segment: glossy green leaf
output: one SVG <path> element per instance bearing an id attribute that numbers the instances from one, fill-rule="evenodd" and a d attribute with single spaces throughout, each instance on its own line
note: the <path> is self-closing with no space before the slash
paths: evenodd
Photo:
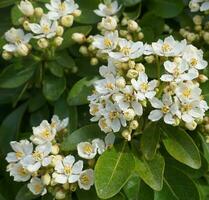
<path id="1" fill-rule="evenodd" d="M 104 152 L 99 158 L 96 164 L 95 171 L 95 185 L 98 196 L 103 199 L 107 199 L 117 194 L 126 183 L 128 180 L 131 174 L 134 169 L 135 164 L 134 163 L 134 159 L 126 142 L 124 142 L 124 143 L 120 145 L 116 145 L 112 148 L 111 149 Z"/>
<path id="2" fill-rule="evenodd" d="M 15 63 L 5 68 L 5 69 L 0 75 L 0 87 L 3 88 L 16 88 L 20 86 L 30 79 L 33 75 L 37 66 L 37 63 L 32 62 L 31 65 L 23 66 L 20 64 Z"/>
<path id="3" fill-rule="evenodd" d="M 157 123 L 150 123 L 144 130 L 142 134 L 140 146 L 140 148 L 144 155 L 146 159 L 152 159 L 155 155 L 159 141 L 160 137 L 160 133 L 159 124 Z"/>
<path id="4" fill-rule="evenodd" d="M 71 134 L 66 137 L 61 145 L 61 149 L 64 151 L 68 151 L 75 150 L 76 148 L 78 143 L 91 140 L 97 138 L 101 137 L 103 133 L 102 133 L 100 128 L 99 128 L 97 124 L 92 124 L 83 127 L 79 129 L 78 129 Z"/>
<path id="5" fill-rule="evenodd" d="M 163 139 L 163 143 L 166 149 L 170 155 L 180 162 L 181 162 L 195 169 L 196 169 L 200 168 L 201 164 L 201 159 L 198 148 L 192 139 L 183 129 L 175 127 L 169 126 L 165 126 L 162 128 L 161 129 L 165 135 L 165 137 Z"/>
<path id="6" fill-rule="evenodd" d="M 161 190 L 163 185 L 163 178 L 165 163 L 164 159 L 160 154 L 156 154 L 152 160 L 146 160 L 145 158 L 135 155 L 135 170 L 142 180 L 153 189 L 157 191 Z"/>
<path id="7" fill-rule="evenodd" d="M 75 84 L 71 89 L 68 95 L 68 104 L 71 105 L 81 105 L 89 103 L 87 97 L 92 94 L 93 86 L 93 84 L 97 78 L 90 78 L 86 77 L 80 80 L 76 83 Z"/>
<path id="8" fill-rule="evenodd" d="M 184 6 L 183 0 L 150 0 L 148 4 L 147 4 L 150 10 L 157 16 L 159 16 L 165 18 L 171 18 L 176 16 L 183 10 Z"/>
<path id="9" fill-rule="evenodd" d="M 32 200 L 37 198 L 37 196 L 35 196 L 31 193 L 27 187 L 28 186 L 23 186 L 19 191 L 16 196 L 15 200 Z"/>
<path id="10" fill-rule="evenodd" d="M 152 189 L 146 184 L 142 181 L 141 180 L 140 187 L 139 196 L 139 200 L 141 199 L 142 200 L 153 200 L 154 198 L 154 193 Z"/>
<path id="11" fill-rule="evenodd" d="M 14 4 L 16 0 L 1 0 L 0 3 L 0 8 L 3 8 Z"/>
<path id="12" fill-rule="evenodd" d="M 129 19 L 135 20 L 140 16 L 141 12 L 141 5 L 140 3 L 138 7 L 137 5 L 135 10 L 130 9 L 132 10 L 123 12 L 124 17 L 128 18 Z"/>
<path id="13" fill-rule="evenodd" d="M 20 25 L 19 20 L 20 17 L 22 17 L 22 14 L 17 5 L 16 5 L 12 8 L 11 12 L 11 16 L 12 22 L 14 25 Z"/>
<path id="14" fill-rule="evenodd" d="M 204 97 L 204 98 L 207 102 L 208 104 L 209 102 L 209 86 L 208 88 L 209 81 L 206 81 L 206 82 L 200 85 L 201 89 L 202 89 L 202 93 Z"/>
<path id="15" fill-rule="evenodd" d="M 49 68 L 50 72 L 54 75 L 61 78 L 62 76 L 63 78 L 64 72 L 62 66 L 60 66 L 57 62 L 51 61 L 53 62 L 48 62 L 46 65 L 47 68 Z"/>
<path id="16" fill-rule="evenodd" d="M 10 147 L 10 141 L 15 140 L 19 131 L 19 130 L 23 115 L 27 107 L 27 103 L 24 103 L 7 116 L 3 121 L 0 128 L 1 135 L 0 140 L 0 147 L 2 152 L 6 154 L 9 151 Z"/>
<path id="17" fill-rule="evenodd" d="M 77 26 L 72 28 L 71 28 L 66 31 L 63 36 L 64 41 L 63 42 L 60 48 L 61 49 L 63 49 L 69 47 L 74 44 L 75 44 L 74 40 L 72 38 L 72 34 L 75 33 L 82 33 L 86 35 L 89 34 L 92 28 L 91 26 Z"/>
<path id="18" fill-rule="evenodd" d="M 55 101 L 61 96 L 64 91 L 66 87 L 66 82 L 65 78 L 59 78 L 51 75 L 47 75 L 44 80 L 43 83 L 43 93 L 47 100 L 51 101 Z"/>
<path id="19" fill-rule="evenodd" d="M 155 192 L 155 196 L 154 200 L 168 200 L 166 199 L 173 200 L 199 200 L 200 198 L 200 196 L 197 188 L 194 182 L 190 178 L 180 171 L 172 167 L 168 167 L 165 171 L 164 186 L 162 190 L 158 192 Z"/>
<path id="20" fill-rule="evenodd" d="M 141 0 L 120 0 L 120 3 L 124 4 L 123 5 L 128 7 L 133 6 L 141 2 Z"/>

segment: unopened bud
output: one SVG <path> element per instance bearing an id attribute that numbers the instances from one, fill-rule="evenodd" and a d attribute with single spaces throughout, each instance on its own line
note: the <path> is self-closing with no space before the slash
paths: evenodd
<path id="1" fill-rule="evenodd" d="M 65 198 L 66 197 L 66 193 L 62 190 L 58 190 L 60 191 L 57 191 L 55 195 L 55 199 L 60 200 Z"/>
<path id="2" fill-rule="evenodd" d="M 88 55 L 88 48 L 86 46 L 82 46 L 79 48 L 79 52 L 83 55 L 85 56 Z"/>
<path id="3" fill-rule="evenodd" d="M 35 7 L 35 14 L 37 17 L 41 17 L 43 14 L 44 13 L 42 8 L 41 7 L 37 7 L 36 9 Z"/>
<path id="4" fill-rule="evenodd" d="M 132 32 L 134 32 L 138 30 L 138 23 L 133 20 L 129 20 L 128 23 L 128 30 Z"/>
<path id="5" fill-rule="evenodd" d="M 196 29 L 194 30 L 198 32 L 202 30 L 202 26 L 200 25 L 195 25 L 194 29 Z"/>
<path id="6" fill-rule="evenodd" d="M 37 43 L 40 48 L 44 49 L 48 47 L 49 45 L 49 43 L 47 39 L 43 38 L 42 38 L 38 40 Z"/>
<path id="7" fill-rule="evenodd" d="M 56 32 L 57 36 L 62 36 L 64 32 L 64 28 L 62 26 L 58 26 Z"/>
<path id="8" fill-rule="evenodd" d="M 134 119 L 135 115 L 136 115 L 134 110 L 130 108 L 125 111 L 124 112 L 124 116 L 127 121 L 130 121 Z"/>
<path id="9" fill-rule="evenodd" d="M 209 42 L 209 32 L 204 32 L 203 36 L 204 40 Z"/>
<path id="10" fill-rule="evenodd" d="M 30 31 L 31 30 L 29 24 L 30 24 L 27 20 L 23 22 L 23 27 L 26 31 Z"/>
<path id="11" fill-rule="evenodd" d="M 71 27 L 73 25 L 74 17 L 71 15 L 65 15 L 67 16 L 63 16 L 61 19 L 61 24 L 66 27 Z"/>
<path id="12" fill-rule="evenodd" d="M 84 43 L 86 40 L 86 38 L 84 34 L 80 33 L 73 33 L 72 35 L 72 39 L 76 42 L 80 44 Z"/>
<path id="13" fill-rule="evenodd" d="M 116 79 L 116 86 L 121 89 L 125 87 L 126 86 L 126 82 L 124 78 L 122 77 L 120 77 Z"/>
<path id="14" fill-rule="evenodd" d="M 62 42 L 63 42 L 63 38 L 59 36 L 55 38 L 54 41 L 55 46 L 58 46 L 56 47 L 61 46 Z"/>
<path id="15" fill-rule="evenodd" d="M 12 58 L 12 54 L 10 53 L 11 52 L 3 51 L 2 56 L 2 58 L 6 60 L 10 60 Z"/>
<path id="16" fill-rule="evenodd" d="M 139 32 L 138 35 L 138 39 L 141 40 L 144 38 L 144 33 L 143 32 Z"/>
<path id="17" fill-rule="evenodd" d="M 137 120 L 133 120 L 132 122 L 131 120 L 130 127 L 133 131 L 134 130 L 137 129 L 139 125 Z"/>
<path id="18" fill-rule="evenodd" d="M 68 190 L 70 189 L 70 184 L 69 183 L 65 183 L 64 185 L 63 183 L 63 189 Z"/>
<path id="19" fill-rule="evenodd" d="M 154 62 L 155 58 L 153 55 L 148 55 L 150 56 L 145 56 L 145 61 L 150 64 Z"/>
<path id="20" fill-rule="evenodd" d="M 29 51 L 28 47 L 24 44 L 19 44 L 21 45 L 18 45 L 17 51 L 18 55 L 23 56 L 27 56 L 29 52 Z"/>
<path id="21" fill-rule="evenodd" d="M 190 42 L 192 42 L 196 40 L 196 35 L 193 33 L 188 33 L 187 36 L 187 40 Z"/>
<path id="22" fill-rule="evenodd" d="M 52 146 L 51 152 L 53 155 L 57 155 L 59 152 L 59 146 L 56 144 Z"/>
<path id="23" fill-rule="evenodd" d="M 129 69 L 126 75 L 128 78 L 132 79 L 137 77 L 138 75 L 138 71 L 134 69 Z"/>
<path id="24" fill-rule="evenodd" d="M 76 10 L 71 14 L 75 17 L 79 17 L 82 13 L 82 11 L 77 9 L 78 10 Z"/>
<path id="25" fill-rule="evenodd" d="M 135 67 L 136 70 L 140 73 L 145 72 L 145 68 L 143 64 L 141 63 L 137 63 Z"/>
<path id="26" fill-rule="evenodd" d="M 93 67 L 94 66 L 97 65 L 99 61 L 98 60 L 96 57 L 95 58 L 91 58 L 90 63 Z"/>
<path id="27" fill-rule="evenodd" d="M 34 13 L 34 8 L 31 2 L 27 0 L 22 0 L 18 6 L 19 10 L 23 13 L 22 14 L 28 17 L 32 16 Z"/>
<path id="28" fill-rule="evenodd" d="M 128 62 L 128 64 L 131 69 L 135 68 L 135 62 L 131 60 Z"/>
<path id="29" fill-rule="evenodd" d="M 128 22 L 127 18 L 124 17 L 121 22 L 122 27 L 123 26 L 125 26 L 129 23 Z"/>
<path id="30" fill-rule="evenodd" d="M 131 141 L 131 132 L 128 130 L 126 129 L 122 131 L 122 135 L 127 141 Z"/>
<path id="31" fill-rule="evenodd" d="M 117 25 L 117 20 L 113 17 L 109 16 L 107 17 L 102 19 L 101 26 L 103 28 L 109 31 L 112 31 L 116 29 Z"/>
<path id="32" fill-rule="evenodd" d="M 205 127 L 205 129 L 208 133 L 209 131 L 209 124 L 206 124 Z"/>
<path id="33" fill-rule="evenodd" d="M 198 124 L 194 121 L 193 121 L 189 123 L 185 123 L 185 127 L 189 130 L 192 131 L 196 129 L 197 125 Z"/>
<path id="34" fill-rule="evenodd" d="M 205 83 L 208 79 L 208 77 L 203 74 L 201 74 L 198 76 L 198 80 L 202 83 Z"/>
<path id="35" fill-rule="evenodd" d="M 41 177 L 41 179 L 43 184 L 45 185 L 49 185 L 51 181 L 51 177 L 48 173 L 44 175 Z"/>
<path id="36" fill-rule="evenodd" d="M 124 37 L 126 37 L 128 33 L 128 31 L 126 30 L 120 30 L 120 35 Z"/>
<path id="37" fill-rule="evenodd" d="M 193 21 L 195 25 L 201 25 L 202 23 L 202 17 L 200 15 L 196 15 L 193 17 Z"/>
<path id="38" fill-rule="evenodd" d="M 198 3 L 191 1 L 190 0 L 189 7 L 190 8 L 192 12 L 197 12 L 198 11 L 200 7 Z"/>

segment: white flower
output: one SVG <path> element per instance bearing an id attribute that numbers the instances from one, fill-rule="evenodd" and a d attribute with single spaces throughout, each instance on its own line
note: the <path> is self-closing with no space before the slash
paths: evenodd
<path id="1" fill-rule="evenodd" d="M 177 85 L 175 92 L 176 96 L 180 99 L 181 102 L 187 102 L 193 100 L 200 100 L 201 92 L 201 90 L 197 84 L 195 84 L 191 81 L 186 81 L 188 82 L 182 82 Z"/>
<path id="2" fill-rule="evenodd" d="M 166 70 L 169 74 L 163 74 L 160 79 L 163 81 L 167 82 L 171 82 L 174 81 L 178 83 L 179 82 L 187 80 L 192 80 L 198 77 L 198 75 L 195 70 L 194 72 L 191 68 L 189 71 L 189 67 L 187 63 L 184 59 L 180 59 L 180 58 L 173 62 L 169 61 L 164 62 L 164 66 Z"/>
<path id="3" fill-rule="evenodd" d="M 100 35 L 98 35 L 94 36 L 94 40 L 92 44 L 97 48 L 100 49 L 101 53 L 106 53 L 110 52 L 116 48 L 118 40 L 118 32 L 116 31 L 112 32 L 106 32 L 104 36 Z"/>
<path id="4" fill-rule="evenodd" d="M 97 138 L 92 141 L 93 142 L 91 143 L 96 145 L 98 154 L 101 154 L 107 149 L 113 145 L 115 141 L 115 137 L 114 133 L 108 133 L 105 137 L 104 141 L 101 139 Z"/>
<path id="5" fill-rule="evenodd" d="M 117 1 L 112 1 L 114 2 L 109 2 L 105 4 L 101 3 L 100 3 L 98 7 L 100 8 L 95 10 L 94 9 L 94 13 L 97 15 L 102 17 L 115 15 L 120 9 L 121 7 L 120 5 L 120 8 Z"/>
<path id="6" fill-rule="evenodd" d="M 114 31 L 116 29 L 117 25 L 117 20 L 113 17 L 109 17 L 111 16 L 104 18 L 102 18 L 102 22 L 100 23 L 102 28 L 108 31 Z"/>
<path id="7" fill-rule="evenodd" d="M 199 2 L 202 2 L 202 0 L 191 0 L 189 3 L 189 7 L 191 11 L 191 12 L 195 12 L 199 11 L 200 7 Z"/>
<path id="8" fill-rule="evenodd" d="M 30 181 L 30 182 L 27 186 L 31 192 L 35 195 L 40 195 L 42 196 L 46 194 L 47 192 L 46 188 L 45 188 L 43 183 L 40 178 L 36 177 L 33 177 Z"/>
<path id="9" fill-rule="evenodd" d="M 166 57 L 173 56 L 177 56 L 181 55 L 183 51 L 186 46 L 186 40 L 182 40 L 181 42 L 174 40 L 175 39 L 171 36 L 164 38 L 164 41 L 160 39 L 156 42 L 154 42 L 153 41 L 152 46 L 154 53 L 160 56 L 164 56 Z"/>
<path id="10" fill-rule="evenodd" d="M 135 59 L 139 57 L 143 54 L 144 49 L 143 44 L 142 42 L 138 42 L 128 41 L 125 39 L 120 39 L 118 43 L 118 44 L 120 48 L 119 52 L 111 52 L 110 51 L 109 56 L 116 60 L 118 60 L 124 62 L 129 60 L 130 59 Z"/>
<path id="11" fill-rule="evenodd" d="M 19 10 L 26 16 L 32 16 L 34 13 L 34 8 L 31 2 L 27 0 L 21 0 L 20 4 L 18 6 Z"/>
<path id="12" fill-rule="evenodd" d="M 107 120 L 105 118 L 101 118 L 98 123 L 99 126 L 103 132 L 108 133 L 112 131 L 112 128 L 107 125 Z"/>
<path id="13" fill-rule="evenodd" d="M 55 180 L 55 182 L 62 184 L 69 183 L 73 183 L 77 181 L 78 181 L 81 171 L 82 173 L 83 165 L 83 161 L 79 160 L 80 161 L 75 162 L 75 160 L 74 156 L 70 155 L 69 155 L 62 160 L 58 160 L 56 164 L 55 169 L 56 172 L 52 173 L 54 174 L 52 175 Z"/>
<path id="14" fill-rule="evenodd" d="M 82 171 L 80 175 L 78 180 L 78 184 L 80 189 L 89 190 L 94 183 L 94 171 L 92 169 L 89 169 Z"/>
<path id="15" fill-rule="evenodd" d="M 79 7 L 78 4 L 75 4 L 74 0 L 67 0 L 63 1 L 59 0 L 51 0 L 50 3 L 51 4 L 46 4 L 46 8 L 49 10 L 48 17 L 52 20 L 56 20 L 60 19 L 60 18 L 73 13 Z"/>
<path id="16" fill-rule="evenodd" d="M 110 101 L 109 100 L 106 104 L 104 111 L 103 109 L 103 114 L 106 120 L 106 122 L 107 126 L 113 130 L 113 132 L 118 132 L 120 130 L 121 126 L 125 127 L 126 125 L 126 121 L 124 117 L 123 113 L 119 107 L 117 103 L 113 103 Z"/>
<path id="17" fill-rule="evenodd" d="M 204 11 L 208 11 L 209 9 L 209 1 L 205 1 L 207 2 L 203 2 L 200 7 L 200 11 L 203 12 Z"/>
<path id="18" fill-rule="evenodd" d="M 40 169 L 41 166 L 48 166 L 51 162 L 51 157 L 49 155 L 51 151 L 52 145 L 51 147 L 51 143 L 44 143 L 46 144 L 38 145 L 35 149 L 35 150 L 32 154 L 27 156 L 23 159 L 21 161 L 22 165 L 30 172 L 35 172 Z"/>
<path id="19" fill-rule="evenodd" d="M 184 51 L 183 54 L 183 59 L 185 59 L 188 63 L 192 71 L 193 70 L 198 76 L 198 70 L 202 70 L 206 68 L 208 64 L 203 58 L 203 52 L 202 50 L 198 50 L 197 48 L 192 45 L 187 45 L 187 46 Z"/>
<path id="20" fill-rule="evenodd" d="M 10 30 L 5 33 L 5 38 L 7 42 L 9 42 L 10 43 L 5 45 L 4 44 L 3 49 L 9 52 L 17 52 L 23 48 L 23 46 L 28 49 L 27 46 L 27 45 L 32 37 L 32 34 L 28 33 L 29 34 L 24 34 L 24 31 L 22 29 L 18 29 L 12 28 Z"/>
<path id="21" fill-rule="evenodd" d="M 27 170 L 25 169 L 21 163 L 12 163 L 8 165 L 7 170 L 8 171 L 10 172 L 10 176 L 13 176 L 14 177 L 14 181 L 19 182 L 24 182 L 29 180 L 31 176 L 31 173 Z"/>
<path id="22" fill-rule="evenodd" d="M 33 127 L 33 134 L 30 138 L 33 143 L 36 144 L 43 144 L 47 142 L 51 142 L 55 137 L 56 133 L 56 128 L 51 126 L 48 122 L 47 120 L 43 120 L 39 126 L 35 127 Z"/>
<path id="23" fill-rule="evenodd" d="M 43 38 L 47 38 L 49 39 L 55 36 L 56 34 L 57 27 L 58 25 L 57 21 L 52 21 L 45 15 L 43 15 L 40 21 L 40 24 L 32 23 L 29 24 L 29 26 L 32 32 L 36 34 L 37 35 L 33 37 L 37 39 Z"/>
<path id="24" fill-rule="evenodd" d="M 157 80 L 153 80 L 149 82 L 148 81 L 148 77 L 145 73 L 141 73 L 138 78 L 138 80 L 132 79 L 131 82 L 134 88 L 137 92 L 136 97 L 140 100 L 145 100 L 146 98 L 150 99 L 154 97 L 156 93 L 156 91 L 154 91 L 158 84 L 158 82 Z"/>
<path id="25" fill-rule="evenodd" d="M 157 108 L 155 110 L 151 111 L 148 117 L 151 121 L 157 121 L 161 119 L 163 116 L 165 124 L 169 124 L 174 125 L 175 123 L 175 121 L 174 116 L 177 114 L 178 108 L 177 104 L 173 103 L 172 97 L 170 95 L 166 94 L 164 94 L 161 101 L 155 97 L 150 100 L 150 102 L 153 108 Z"/>
<path id="26" fill-rule="evenodd" d="M 97 152 L 97 147 L 96 145 L 92 143 L 92 144 L 88 142 L 80 142 L 77 146 L 77 150 L 78 154 L 81 158 L 88 159 L 92 159 L 96 156 Z"/>
<path id="27" fill-rule="evenodd" d="M 7 162 L 11 163 L 12 162 L 16 162 L 21 160 L 26 156 L 32 153 L 33 149 L 33 144 L 31 143 L 27 140 L 22 140 L 19 142 L 14 141 L 10 142 L 11 147 L 15 151 L 13 152 L 8 153 L 6 158 Z"/>
<path id="28" fill-rule="evenodd" d="M 69 121 L 69 118 L 66 118 L 62 120 L 61 121 L 57 115 L 53 115 L 52 119 L 51 120 L 51 124 L 52 130 L 55 128 L 57 132 L 64 130 L 68 125 Z"/>
<path id="29" fill-rule="evenodd" d="M 137 115 L 141 116 L 143 112 L 143 110 L 142 106 L 138 101 L 138 97 L 137 99 L 136 93 L 131 85 L 126 85 L 124 89 L 121 90 L 121 93 L 116 94 L 114 95 L 114 99 L 118 104 L 121 110 L 125 111 L 129 108 L 133 108 L 133 109 Z"/>
<path id="30" fill-rule="evenodd" d="M 102 114 L 101 113 L 104 108 L 103 104 L 100 103 L 96 103 L 92 102 L 92 104 L 91 102 L 89 106 L 90 108 L 90 114 L 94 116 L 92 119 L 91 117 L 91 121 L 97 121 L 101 118 Z"/>
<path id="31" fill-rule="evenodd" d="M 114 60 L 110 58 L 108 60 L 108 66 L 104 66 L 104 65 L 99 68 L 99 72 L 101 76 L 105 77 L 109 75 L 110 74 L 116 75 L 116 68 L 114 62 Z"/>

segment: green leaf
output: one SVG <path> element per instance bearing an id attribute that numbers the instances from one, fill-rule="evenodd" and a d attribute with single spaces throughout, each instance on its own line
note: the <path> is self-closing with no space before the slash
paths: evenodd
<path id="1" fill-rule="evenodd" d="M 18 25 L 20 25 L 19 20 L 19 18 L 23 16 L 17 5 L 15 5 L 11 10 L 11 15 L 12 23 L 17 26 Z"/>
<path id="2" fill-rule="evenodd" d="M 0 75 L 0 87 L 3 88 L 16 88 L 20 86 L 30 79 L 33 75 L 37 66 L 37 63 L 33 63 L 35 62 L 31 63 L 30 64 L 30 65 L 23 66 L 20 64 L 15 63 L 7 67 L 3 71 Z"/>
<path id="3" fill-rule="evenodd" d="M 204 98 L 207 102 L 209 105 L 209 86 L 208 88 L 209 81 L 206 81 L 206 82 L 200 85 L 200 86 L 202 90 L 202 94 Z"/>
<path id="4" fill-rule="evenodd" d="M 184 4 L 182 0 L 150 0 L 147 4 L 150 10 L 157 16 L 159 16 L 165 18 L 171 18 L 176 16 L 180 14 L 184 7 Z"/>
<path id="5" fill-rule="evenodd" d="M 1 135 L 0 140 L 0 146 L 3 153 L 6 154 L 10 149 L 10 141 L 14 140 L 16 138 L 19 131 L 19 130 L 23 115 L 27 107 L 27 103 L 24 103 L 7 116 L 3 121 L 0 128 Z"/>
<path id="6" fill-rule="evenodd" d="M 92 187 L 91 189 L 86 191 L 87 190 L 83 190 L 81 189 L 76 190 L 76 195 L 78 199 L 79 200 L 99 200 L 99 198 L 98 198 L 96 193 L 95 188 Z"/>
<path id="7" fill-rule="evenodd" d="M 86 35 L 89 34 L 92 29 L 92 27 L 90 26 L 76 26 L 78 27 L 73 27 L 69 29 L 66 31 L 65 32 L 63 36 L 64 41 L 63 42 L 60 48 L 61 49 L 67 48 L 74 44 L 75 44 L 75 42 L 72 38 L 72 34 L 75 33 L 82 33 Z"/>
<path id="8" fill-rule="evenodd" d="M 0 195 L 0 200 L 6 200 L 1 194 Z"/>
<path id="9" fill-rule="evenodd" d="M 76 3 L 78 3 L 79 7 L 80 10 L 81 8 L 82 14 L 80 16 L 75 18 L 75 21 L 79 23 L 86 24 L 94 24 L 100 21 L 101 19 L 101 17 L 97 16 L 94 12 L 95 9 L 97 9 L 100 2 L 99 0 L 91 0 L 91 2 L 81 0 L 77 0 Z"/>
<path id="10" fill-rule="evenodd" d="M 139 198 L 141 200 L 153 200 L 154 198 L 154 193 L 152 189 L 142 181 L 141 181 L 140 185 Z"/>
<path id="11" fill-rule="evenodd" d="M 0 104 L 12 103 L 13 101 L 17 99 L 18 94 L 21 92 L 22 88 L 23 87 L 18 87 L 20 88 L 8 89 L 0 89 Z"/>
<path id="12" fill-rule="evenodd" d="M 138 175 L 137 174 L 133 174 L 129 179 L 125 186 L 124 185 L 123 190 L 125 194 L 128 199 L 129 200 L 136 200 L 141 198 L 139 198 L 140 184 L 140 179 Z"/>
<path id="13" fill-rule="evenodd" d="M 89 79 L 91 78 L 86 77 L 80 80 L 76 83 L 75 84 L 71 89 L 68 95 L 68 99 L 67 100 L 69 105 L 80 105 L 87 104 L 88 102 L 87 97 L 92 94 L 93 86 L 93 84 L 97 78 Z"/>
<path id="14" fill-rule="evenodd" d="M 56 54 L 56 58 L 55 60 L 58 64 L 59 65 L 63 67 L 64 68 L 69 69 L 73 69 L 71 68 L 76 67 L 74 59 L 69 55 L 67 51 L 62 51 Z"/>
<path id="15" fill-rule="evenodd" d="M 64 151 L 68 151 L 75 150 L 77 146 L 78 143 L 91 140 L 97 138 L 102 137 L 100 136 L 104 135 L 101 131 L 97 124 L 92 124 L 83 127 L 79 129 L 78 129 L 71 134 L 66 137 L 61 145 L 61 149 Z"/>
<path id="16" fill-rule="evenodd" d="M 192 180 L 190 178 L 180 171 L 172 167 L 170 167 L 165 170 L 165 172 L 164 185 L 162 190 L 158 192 L 155 192 L 155 200 L 168 200 L 166 199 L 173 200 L 199 200 L 200 198 L 198 190 L 196 186 Z"/>
<path id="17" fill-rule="evenodd" d="M 66 79 L 64 78 L 59 78 L 51 75 L 47 75 L 44 80 L 43 83 L 43 93 L 47 100 L 51 101 L 55 101 L 61 96 L 64 91 L 66 87 Z"/>
<path id="18" fill-rule="evenodd" d="M 163 127 L 164 128 L 160 127 L 162 131 L 165 135 L 165 138 L 163 138 L 163 143 L 166 149 L 170 155 L 180 162 L 181 162 L 195 169 L 196 169 L 200 168 L 201 164 L 201 159 L 198 148 L 197 147 L 192 139 L 183 129 L 175 127 L 169 126 L 165 126 Z"/>
<path id="19" fill-rule="evenodd" d="M 62 76 L 63 78 L 64 72 L 62 66 L 60 66 L 57 62 L 51 61 L 52 62 L 48 62 L 46 65 L 47 68 L 49 68 L 50 72 L 54 75 L 61 78 Z"/>
<path id="20" fill-rule="evenodd" d="M 0 8 L 3 8 L 14 4 L 16 0 L 1 0 L 0 3 Z"/>
<path id="21" fill-rule="evenodd" d="M 34 195 L 29 191 L 29 190 L 26 185 L 22 187 L 17 194 L 15 200 L 30 200 L 35 199 L 38 197 Z"/>
<path id="22" fill-rule="evenodd" d="M 112 148 L 111 149 L 104 152 L 99 158 L 96 164 L 95 169 L 95 185 L 97 193 L 100 198 L 107 199 L 117 194 L 126 183 L 128 180 L 134 168 L 134 159 L 126 142 L 124 142 L 124 143 L 120 145 L 116 145 Z"/>
<path id="23" fill-rule="evenodd" d="M 199 134 L 198 132 L 198 135 L 200 139 L 202 144 L 203 154 L 208 163 L 209 163 L 209 144 L 207 143 L 206 143 L 205 139 L 200 132 Z"/>
<path id="24" fill-rule="evenodd" d="M 136 6 L 135 10 L 132 9 L 129 11 L 130 10 L 123 12 L 124 17 L 128 18 L 129 19 L 135 20 L 140 16 L 141 12 L 141 4 L 137 5 L 139 6 Z"/>
<path id="25" fill-rule="evenodd" d="M 135 170 L 142 180 L 153 189 L 157 191 L 161 190 L 163 185 L 163 178 L 165 163 L 164 159 L 160 154 L 156 154 L 152 160 L 146 160 L 145 158 L 135 155 Z"/>
<path id="26" fill-rule="evenodd" d="M 160 137 L 160 129 L 158 128 L 159 124 L 157 123 L 150 123 L 145 129 L 142 134 L 140 146 L 140 148 L 146 159 L 151 159 L 155 156 L 156 152 Z"/>
<path id="27" fill-rule="evenodd" d="M 35 90 L 31 92 L 31 96 L 29 100 L 29 112 L 33 112 L 41 108 L 46 102 L 46 100 L 43 95 L 41 91 L 42 90 Z"/>
<path id="28" fill-rule="evenodd" d="M 128 7 L 133 6 L 141 2 L 141 0 L 120 0 L 120 3 L 124 4 L 123 5 Z"/>

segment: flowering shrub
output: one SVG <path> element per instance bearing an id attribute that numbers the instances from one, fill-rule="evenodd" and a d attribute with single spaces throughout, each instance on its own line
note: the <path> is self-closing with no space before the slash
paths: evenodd
<path id="1" fill-rule="evenodd" d="M 35 199 L 45 200 L 60 199 L 86 200 L 90 199 L 147 200 L 205 200 L 209 198 L 209 180 L 208 176 L 209 156 L 209 105 L 208 64 L 209 24 L 208 20 L 209 4 L 208 0 L 151 0 L 147 1 L 139 0 L 75 0 L 1 0 L 0 5 L 1 26 L 0 49 L 2 57 L 0 61 L 2 67 L 0 71 L 0 105 L 1 109 L 0 144 L 1 167 L 0 186 L 0 199 L 30 200 Z"/>

